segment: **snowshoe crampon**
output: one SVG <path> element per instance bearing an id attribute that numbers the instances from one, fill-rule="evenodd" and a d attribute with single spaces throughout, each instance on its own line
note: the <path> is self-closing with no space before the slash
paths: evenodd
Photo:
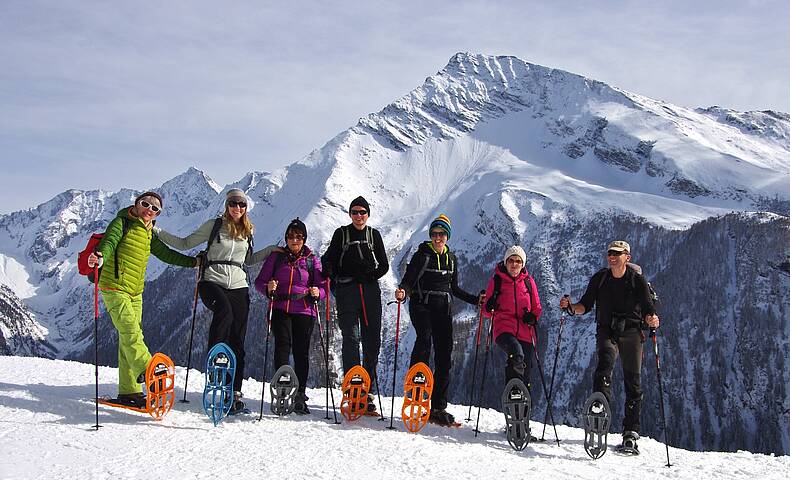
<path id="1" fill-rule="evenodd" d="M 272 399 L 270 406 L 271 412 L 278 416 L 284 416 L 293 412 L 294 408 L 294 398 L 299 387 L 299 381 L 293 368 L 289 365 L 283 365 L 275 372 L 270 383 L 270 391 Z"/>
<path id="2" fill-rule="evenodd" d="M 341 413 L 347 420 L 352 421 L 356 420 L 367 413 L 368 393 L 370 390 L 371 380 L 367 371 L 360 365 L 356 365 L 345 374 L 341 388 L 343 395 L 340 405 L 340 409 Z"/>
<path id="3" fill-rule="evenodd" d="M 234 402 L 233 385 L 235 374 L 236 360 L 235 355 L 228 345 L 224 343 L 217 343 L 209 352 L 207 357 L 205 375 L 206 379 L 203 395 L 203 407 L 206 414 L 216 427 L 229 412 Z"/>
<path id="4" fill-rule="evenodd" d="M 582 418 L 585 431 L 584 449 L 592 459 L 597 459 L 601 457 L 606 453 L 607 447 L 607 437 L 611 421 L 611 411 L 608 402 L 605 397 L 601 392 L 594 392 L 586 401 Z"/>
<path id="5" fill-rule="evenodd" d="M 401 412 L 404 425 L 408 431 L 415 433 L 422 429 L 428 422 L 430 414 L 430 403 L 434 381 L 432 372 L 428 366 L 424 363 L 420 362 L 410 368 L 405 377 L 404 382 L 404 398 Z"/>
<path id="6" fill-rule="evenodd" d="M 506 432 L 508 443 L 517 451 L 521 451 L 529 444 L 531 437 L 529 422 L 531 406 L 531 398 L 528 390 L 523 381 L 517 378 L 513 378 L 508 383 L 503 392 L 502 399 L 503 411 L 506 423 Z"/>
<path id="7" fill-rule="evenodd" d="M 132 404 L 111 398 L 103 397 L 98 399 L 99 404 L 122 408 L 136 412 L 149 414 L 156 420 L 161 420 L 171 409 L 175 401 L 174 384 L 175 367 L 171 359 L 165 354 L 157 352 L 149 362 L 145 372 L 145 384 L 147 392 L 143 405 Z"/>

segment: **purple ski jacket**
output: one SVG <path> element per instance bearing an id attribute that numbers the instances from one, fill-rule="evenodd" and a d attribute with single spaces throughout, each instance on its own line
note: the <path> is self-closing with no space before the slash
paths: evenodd
<path id="1" fill-rule="evenodd" d="M 309 287 L 314 286 L 319 288 L 319 301 L 326 298 L 326 282 L 322 272 L 320 258 L 312 253 L 308 247 L 304 246 L 298 256 L 291 253 L 274 252 L 266 259 L 255 281 L 255 289 L 266 297 L 267 293 L 267 284 L 273 278 L 279 283 L 274 293 L 275 299 L 273 308 L 291 314 L 316 316 L 315 309 L 312 304 L 312 298 L 309 293 Z M 312 278 L 308 278 L 308 258 L 313 264 Z"/>

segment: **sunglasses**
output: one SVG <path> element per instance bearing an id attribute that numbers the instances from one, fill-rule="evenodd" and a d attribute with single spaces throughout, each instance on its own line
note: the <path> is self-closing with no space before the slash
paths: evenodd
<path id="1" fill-rule="evenodd" d="M 508 258 L 507 261 L 507 263 L 518 264 L 523 264 L 523 261 L 519 258 Z"/>
<path id="2" fill-rule="evenodd" d="M 613 256 L 618 257 L 626 253 L 627 252 L 610 250 L 607 252 L 607 256 Z"/>
<path id="3" fill-rule="evenodd" d="M 363 216 L 368 214 L 368 211 L 363 209 L 361 210 L 350 210 L 350 214 L 352 215 Z"/>
<path id="4" fill-rule="evenodd" d="M 236 207 L 245 208 L 247 207 L 247 203 L 242 201 L 229 201 L 228 204 L 229 207 Z"/>
<path id="5" fill-rule="evenodd" d="M 162 210 L 159 206 L 155 205 L 143 200 L 142 199 L 139 203 L 141 207 L 148 209 L 154 213 L 158 213 Z"/>
<path id="6" fill-rule="evenodd" d="M 442 230 L 441 230 L 439 231 L 431 231 L 430 234 L 431 237 L 437 237 L 441 236 L 446 237 L 448 233 Z"/>
<path id="7" fill-rule="evenodd" d="M 290 234 L 286 236 L 287 241 L 288 240 L 292 240 L 299 241 L 304 240 L 304 235 L 300 234 Z"/>

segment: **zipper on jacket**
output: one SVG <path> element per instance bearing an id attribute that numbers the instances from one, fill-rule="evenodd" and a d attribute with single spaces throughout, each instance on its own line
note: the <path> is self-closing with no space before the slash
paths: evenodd
<path id="1" fill-rule="evenodd" d="M 513 283 L 514 299 L 514 314 L 516 322 L 516 339 L 518 340 L 518 336 L 520 329 L 520 323 L 518 317 L 517 289 L 518 283 L 517 284 L 516 279 L 512 279 Z"/>
<path id="2" fill-rule="evenodd" d="M 291 269 L 289 281 L 288 294 L 286 305 L 286 313 L 290 313 L 290 304 L 291 294 L 293 282 L 294 265 L 289 266 Z"/>
<path id="3" fill-rule="evenodd" d="M 231 285 L 232 277 L 232 265 L 227 265 L 226 267 L 228 272 L 227 277 L 227 285 L 228 283 L 227 289 L 230 289 Z M 231 242 L 231 248 L 229 257 L 227 261 L 233 261 L 233 255 L 235 247 L 236 239 L 234 238 L 230 238 Z M 219 232 L 218 235 L 221 241 L 221 232 Z"/>

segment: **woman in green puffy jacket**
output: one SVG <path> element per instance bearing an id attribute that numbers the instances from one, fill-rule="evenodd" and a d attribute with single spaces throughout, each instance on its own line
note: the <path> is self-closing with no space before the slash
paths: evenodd
<path id="1" fill-rule="evenodd" d="M 198 262 L 196 258 L 184 255 L 167 247 L 153 232 L 154 219 L 162 212 L 162 198 L 154 192 L 145 192 L 135 199 L 134 205 L 121 210 L 108 226 L 95 254 L 89 255 L 88 264 L 92 267 L 97 264 L 103 269 L 98 282 L 104 304 L 119 335 L 118 366 L 119 373 L 118 402 L 140 408 L 146 407 L 141 387 L 145 371 L 151 355 L 144 341 L 142 329 L 142 297 L 148 260 L 151 253 L 164 262 L 182 267 L 195 267 Z"/>
<path id="2" fill-rule="evenodd" d="M 246 266 L 262 262 L 274 251 L 283 251 L 274 244 L 254 253 L 252 247 L 253 226 L 247 213 L 248 199 L 241 189 L 232 189 L 227 192 L 224 213 L 220 218 L 208 220 L 186 238 L 181 238 L 155 226 L 155 233 L 168 245 L 179 250 L 187 250 L 206 243 L 206 250 L 202 274 L 198 286 L 198 292 L 205 306 L 214 313 L 209 331 L 209 350 L 220 342 L 228 344 L 236 358 L 236 365 L 234 381 L 234 401 L 229 414 L 234 414 L 246 411 L 241 392 L 245 365 L 245 341 L 250 301 Z"/>

